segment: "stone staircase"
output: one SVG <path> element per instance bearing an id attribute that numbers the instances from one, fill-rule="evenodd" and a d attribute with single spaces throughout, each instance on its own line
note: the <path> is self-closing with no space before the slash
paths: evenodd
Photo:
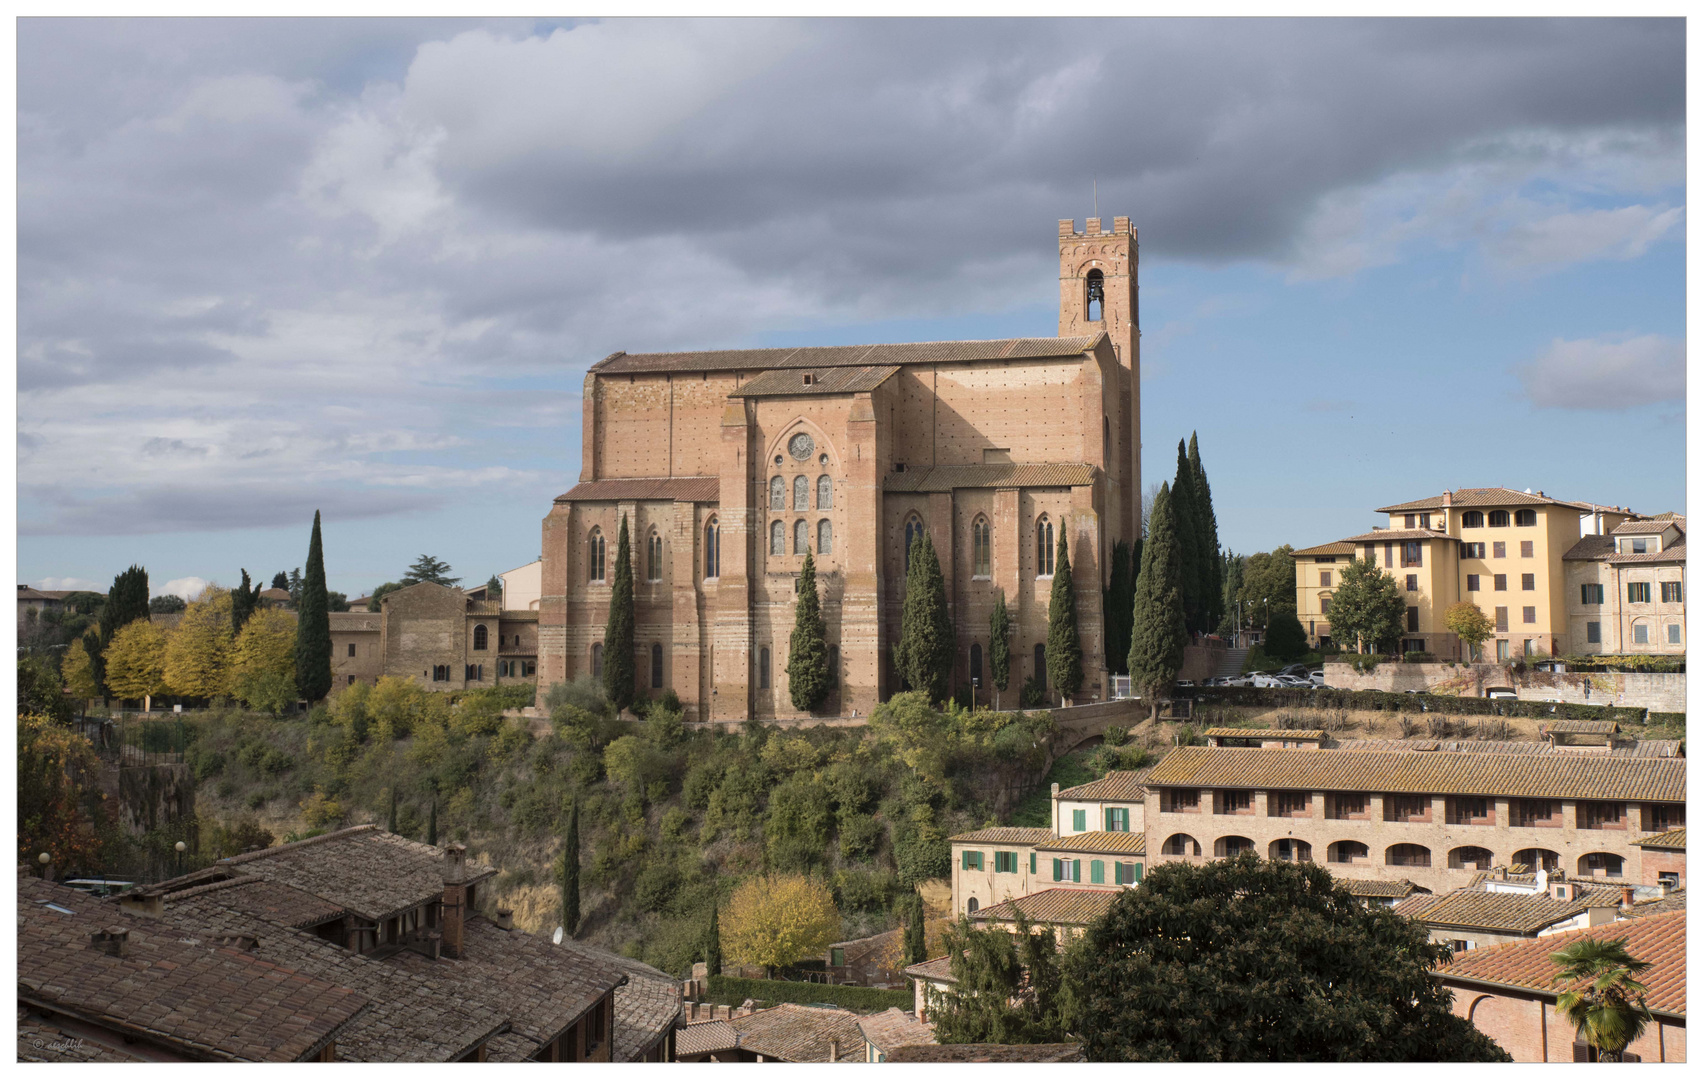
<path id="1" fill-rule="evenodd" d="M 1225 650 L 1225 655 L 1214 674 L 1214 677 L 1233 677 L 1241 674 L 1246 657 L 1249 650 L 1245 648 L 1233 648 Z"/>

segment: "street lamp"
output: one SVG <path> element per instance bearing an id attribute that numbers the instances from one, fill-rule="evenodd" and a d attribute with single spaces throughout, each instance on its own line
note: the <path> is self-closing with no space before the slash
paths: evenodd
<path id="1" fill-rule="evenodd" d="M 183 856 L 188 847 L 184 841 L 180 840 L 174 845 L 177 856 L 177 871 L 180 876 L 182 872 L 182 866 Z"/>
<path id="2" fill-rule="evenodd" d="M 43 879 L 49 878 L 49 867 L 51 860 L 51 855 L 46 851 L 39 853 L 38 861 L 41 866 Z"/>

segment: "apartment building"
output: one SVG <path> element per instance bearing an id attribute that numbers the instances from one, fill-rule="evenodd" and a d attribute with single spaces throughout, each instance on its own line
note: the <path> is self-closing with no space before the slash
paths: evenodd
<path id="1" fill-rule="evenodd" d="M 1113 891 L 1139 884 L 1144 874 L 1146 852 L 1143 824 L 1147 798 L 1143 771 L 1113 771 L 1100 780 L 1062 790 L 1055 784 L 1051 790 L 1053 828 L 1007 827 L 987 828 L 951 837 L 953 876 L 952 902 L 954 914 L 972 915 L 1003 902 L 1058 887 Z"/>
<path id="2" fill-rule="evenodd" d="M 1343 568 L 1355 558 L 1366 559 L 1395 579 L 1408 604 L 1400 651 L 1429 653 L 1442 659 L 1471 660 L 1444 620 L 1448 607 L 1465 599 L 1475 603 L 1494 621 L 1494 637 L 1484 645 L 1487 659 L 1557 655 L 1584 644 L 1569 633 L 1568 583 L 1562 558 L 1577 546 L 1587 528 L 1615 529 L 1636 516 L 1622 509 L 1553 499 L 1542 493 L 1503 488 L 1464 488 L 1377 509 L 1389 522 L 1366 533 L 1295 551 L 1298 616 L 1314 646 L 1330 643 L 1329 604 Z"/>
<path id="3" fill-rule="evenodd" d="M 1576 654 L 1662 654 L 1683 656 L 1686 647 L 1685 612 L 1686 518 L 1670 513 L 1647 519 L 1622 521 L 1606 535 L 1585 535 L 1563 555 L 1569 649 Z"/>
<path id="4" fill-rule="evenodd" d="M 1562 754 L 1466 753 L 1425 741 L 1412 750 L 1292 749 L 1178 747 L 1148 773 L 1145 824 L 1150 862 L 1201 861 L 1249 852 L 1273 859 L 1323 862 L 1337 878 L 1405 880 L 1436 894 L 1469 884 L 1475 874 L 1499 866 L 1565 871 L 1566 876 L 1627 883 L 1643 880 L 1645 852 L 1638 839 L 1684 827 L 1685 762 L 1681 759 Z"/>

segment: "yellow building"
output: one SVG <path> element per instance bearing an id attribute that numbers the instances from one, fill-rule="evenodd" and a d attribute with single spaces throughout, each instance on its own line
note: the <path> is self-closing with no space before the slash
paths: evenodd
<path id="1" fill-rule="evenodd" d="M 1562 559 L 1579 544 L 1584 531 L 1610 533 L 1634 515 L 1622 509 L 1553 499 L 1543 494 L 1500 488 L 1465 488 L 1378 509 L 1390 522 L 1369 532 L 1295 551 L 1298 616 L 1313 645 L 1330 643 L 1329 608 L 1332 591 L 1348 561 L 1367 558 L 1396 581 L 1408 603 L 1401 652 L 1427 652 L 1441 659 L 1470 660 L 1444 620 L 1448 608 L 1464 599 L 1477 604 L 1492 621 L 1496 632 L 1484 645 L 1485 659 L 1506 660 L 1518 655 L 1543 656 L 1585 651 L 1584 636 L 1570 634 L 1569 580 Z"/>
<path id="2" fill-rule="evenodd" d="M 1684 598 L 1686 554 L 1685 517 L 1670 513 L 1645 520 L 1623 521 L 1608 534 L 1584 536 L 1564 556 L 1568 610 L 1569 651 L 1576 654 L 1685 654 L 1685 617 Z"/>

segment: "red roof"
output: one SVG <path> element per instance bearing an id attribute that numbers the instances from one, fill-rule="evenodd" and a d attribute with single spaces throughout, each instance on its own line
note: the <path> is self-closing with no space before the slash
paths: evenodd
<path id="1" fill-rule="evenodd" d="M 1677 911 L 1642 919 L 1612 922 L 1595 927 L 1461 953 L 1455 961 L 1433 973 L 1442 980 L 1465 979 L 1514 987 L 1553 997 L 1563 988 L 1554 983 L 1557 968 L 1550 956 L 1582 936 L 1608 940 L 1625 938 L 1628 953 L 1653 965 L 1638 977 L 1648 989 L 1646 1001 L 1651 1010 L 1679 1016 L 1685 1015 L 1685 911 Z"/>

